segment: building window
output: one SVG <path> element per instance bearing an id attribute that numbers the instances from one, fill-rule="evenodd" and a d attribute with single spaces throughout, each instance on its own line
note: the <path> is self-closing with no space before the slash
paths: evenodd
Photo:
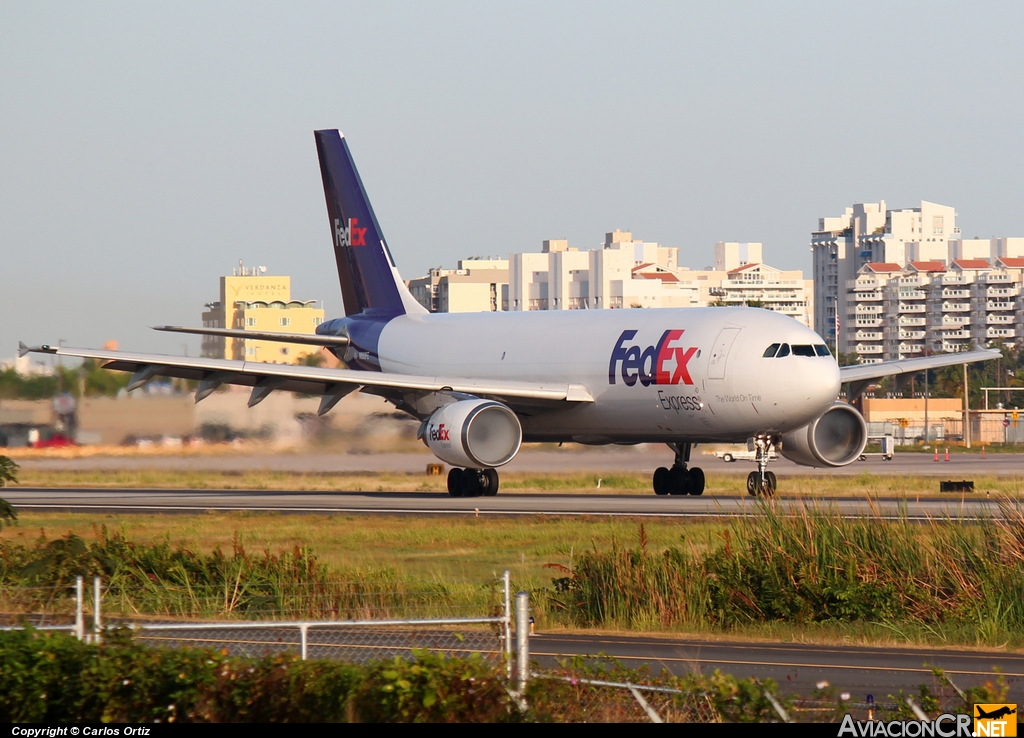
<path id="1" fill-rule="evenodd" d="M 288 327 L 290 324 L 290 318 L 286 317 L 283 317 L 279 319 L 279 325 L 282 327 Z"/>
<path id="2" fill-rule="evenodd" d="M 255 327 L 257 323 L 256 318 L 252 317 L 247 317 L 245 320 L 246 327 Z"/>

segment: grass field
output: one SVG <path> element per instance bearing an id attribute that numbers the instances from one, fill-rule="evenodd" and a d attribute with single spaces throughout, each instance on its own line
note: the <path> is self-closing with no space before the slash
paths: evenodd
<path id="1" fill-rule="evenodd" d="M 978 551 L 979 531 L 959 524 L 945 543 L 947 523 L 938 520 L 931 526 L 903 526 L 871 521 L 844 532 L 845 521 L 823 519 L 750 528 L 734 521 L 680 521 L 567 517 L 561 518 L 451 518 L 215 512 L 190 515 L 102 515 L 23 511 L 17 525 L 0 529 L 0 538 L 8 545 L 30 546 L 75 534 L 90 544 L 116 534 L 138 546 L 162 546 L 207 555 L 217 550 L 279 557 L 302 549 L 314 556 L 319 565 L 338 572 L 384 572 L 395 580 L 457 585 L 470 590 L 484 587 L 509 569 L 514 589 L 535 592 L 539 602 L 584 561 L 610 567 L 601 590 L 616 589 L 633 573 L 638 551 L 646 567 L 672 548 L 684 556 L 665 576 L 684 577 L 667 591 L 684 590 L 688 571 L 707 571 L 707 558 L 746 539 L 755 542 L 771 532 L 780 542 L 755 543 L 769 553 L 741 566 L 752 571 L 757 560 L 794 559 L 807 548 L 842 552 L 834 561 L 816 555 L 823 572 L 891 557 L 890 571 L 910 570 L 917 562 L 945 550 L 934 571 L 951 572 Z M 833 642 L 910 643 L 1017 646 L 1022 640 L 1018 628 L 981 609 L 974 621 L 939 627 L 923 622 L 885 621 L 829 622 L 791 621 L 786 618 L 721 627 L 710 620 L 661 628 L 657 609 L 643 616 L 642 630 L 699 633 L 705 635 Z M 18 475 L 22 485 L 51 486 L 330 490 L 443 491 L 444 478 L 409 474 L 385 475 L 336 475 L 254 472 L 228 473 L 156 471 L 83 473 L 32 472 Z M 787 498 L 829 495 L 922 497 L 936 494 L 934 479 L 864 475 L 853 477 L 795 477 L 788 481 Z M 502 478 L 504 492 L 649 493 L 647 475 L 605 476 L 599 490 L 595 478 L 585 474 L 509 474 Z M 1016 479 L 977 477 L 978 489 L 1019 500 Z M 742 495 L 743 476 L 721 476 L 713 494 Z M 540 627 L 568 627 L 566 621 L 538 608 Z M 1019 554 L 1001 560 L 996 569 L 1020 566 Z M 866 573 L 850 567 L 848 577 L 861 582 Z M 1019 520 L 1008 535 L 1024 538 Z M 821 538 L 803 543 L 805 528 Z M 872 572 L 858 592 L 871 592 Z M 610 627 L 631 629 L 630 625 L 608 621 Z M 864 546 L 865 555 L 853 554 L 853 546 Z"/>

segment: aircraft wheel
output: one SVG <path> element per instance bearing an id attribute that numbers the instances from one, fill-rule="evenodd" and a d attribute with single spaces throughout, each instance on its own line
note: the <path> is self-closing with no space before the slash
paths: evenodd
<path id="1" fill-rule="evenodd" d="M 670 488 L 670 494 L 675 495 L 684 495 L 688 494 L 690 487 L 690 475 L 687 469 L 679 467 L 673 467 L 670 471 L 670 477 L 671 481 Z"/>
<path id="2" fill-rule="evenodd" d="M 483 486 L 482 494 L 485 496 L 493 496 L 497 495 L 499 486 L 499 477 L 498 472 L 494 469 L 486 469 L 482 471 L 482 476 L 485 482 Z"/>
<path id="3" fill-rule="evenodd" d="M 461 497 L 463 494 L 463 470 L 458 467 L 453 467 L 449 472 L 449 493 L 454 497 Z"/>
<path id="4" fill-rule="evenodd" d="M 777 488 L 777 480 L 776 475 L 772 472 L 768 471 L 765 473 L 764 494 L 767 496 L 773 496 Z"/>
<path id="5" fill-rule="evenodd" d="M 656 495 L 663 496 L 669 494 L 671 487 L 671 474 L 668 468 L 662 467 L 658 467 L 654 473 L 653 478 L 653 488 Z"/>
<path id="6" fill-rule="evenodd" d="M 757 496 L 759 484 L 758 474 L 757 472 L 751 472 L 747 478 L 747 491 L 749 496 Z"/>
<path id="7" fill-rule="evenodd" d="M 481 482 L 481 474 L 479 470 L 471 469 L 464 469 L 462 476 L 462 497 L 472 497 L 479 496 L 483 491 L 483 486 Z"/>
<path id="8" fill-rule="evenodd" d="M 689 470 L 688 475 L 688 487 L 689 495 L 694 496 L 699 496 L 703 494 L 705 487 L 705 476 L 703 470 L 696 467 Z"/>

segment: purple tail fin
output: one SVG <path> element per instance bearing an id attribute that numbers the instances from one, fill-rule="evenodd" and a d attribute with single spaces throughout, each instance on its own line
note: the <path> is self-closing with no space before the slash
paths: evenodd
<path id="1" fill-rule="evenodd" d="M 314 131 L 320 164 L 329 218 L 346 314 L 350 316 L 366 312 L 392 316 L 413 312 L 426 312 L 409 293 L 399 275 L 367 196 L 344 137 L 336 130 Z"/>

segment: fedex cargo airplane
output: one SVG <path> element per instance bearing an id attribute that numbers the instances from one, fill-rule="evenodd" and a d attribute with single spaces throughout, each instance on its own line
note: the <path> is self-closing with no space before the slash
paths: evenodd
<path id="1" fill-rule="evenodd" d="M 998 351 L 985 350 L 840 369 L 820 336 L 791 317 L 755 308 L 627 309 L 446 314 L 430 314 L 411 296 L 398 272 L 343 136 L 335 129 L 314 132 L 346 316 L 325 322 L 311 335 L 165 326 L 161 330 L 303 343 L 327 348 L 343 363 L 338 369 L 47 346 L 22 350 L 94 359 L 107 368 L 131 372 L 130 390 L 158 376 L 198 380 L 197 403 L 224 384 L 251 385 L 250 407 L 277 390 L 319 395 L 321 415 L 354 390 L 379 395 L 420 422 L 419 437 L 438 458 L 449 464 L 448 490 L 452 496 L 495 495 L 499 487 L 498 468 L 513 460 L 524 442 L 575 442 L 585 444 L 665 443 L 671 451 L 670 462 L 653 472 L 652 488 L 657 495 L 701 495 L 705 488 L 705 473 L 691 463 L 691 451 L 698 443 L 755 441 L 757 469 L 746 480 L 750 495 L 773 495 L 778 480 L 766 467 L 772 450 L 802 465 L 837 468 L 855 461 L 863 451 L 867 435 L 865 420 L 853 406 L 838 399 L 842 383 L 850 383 L 854 396 L 877 377 L 998 357 Z"/>

